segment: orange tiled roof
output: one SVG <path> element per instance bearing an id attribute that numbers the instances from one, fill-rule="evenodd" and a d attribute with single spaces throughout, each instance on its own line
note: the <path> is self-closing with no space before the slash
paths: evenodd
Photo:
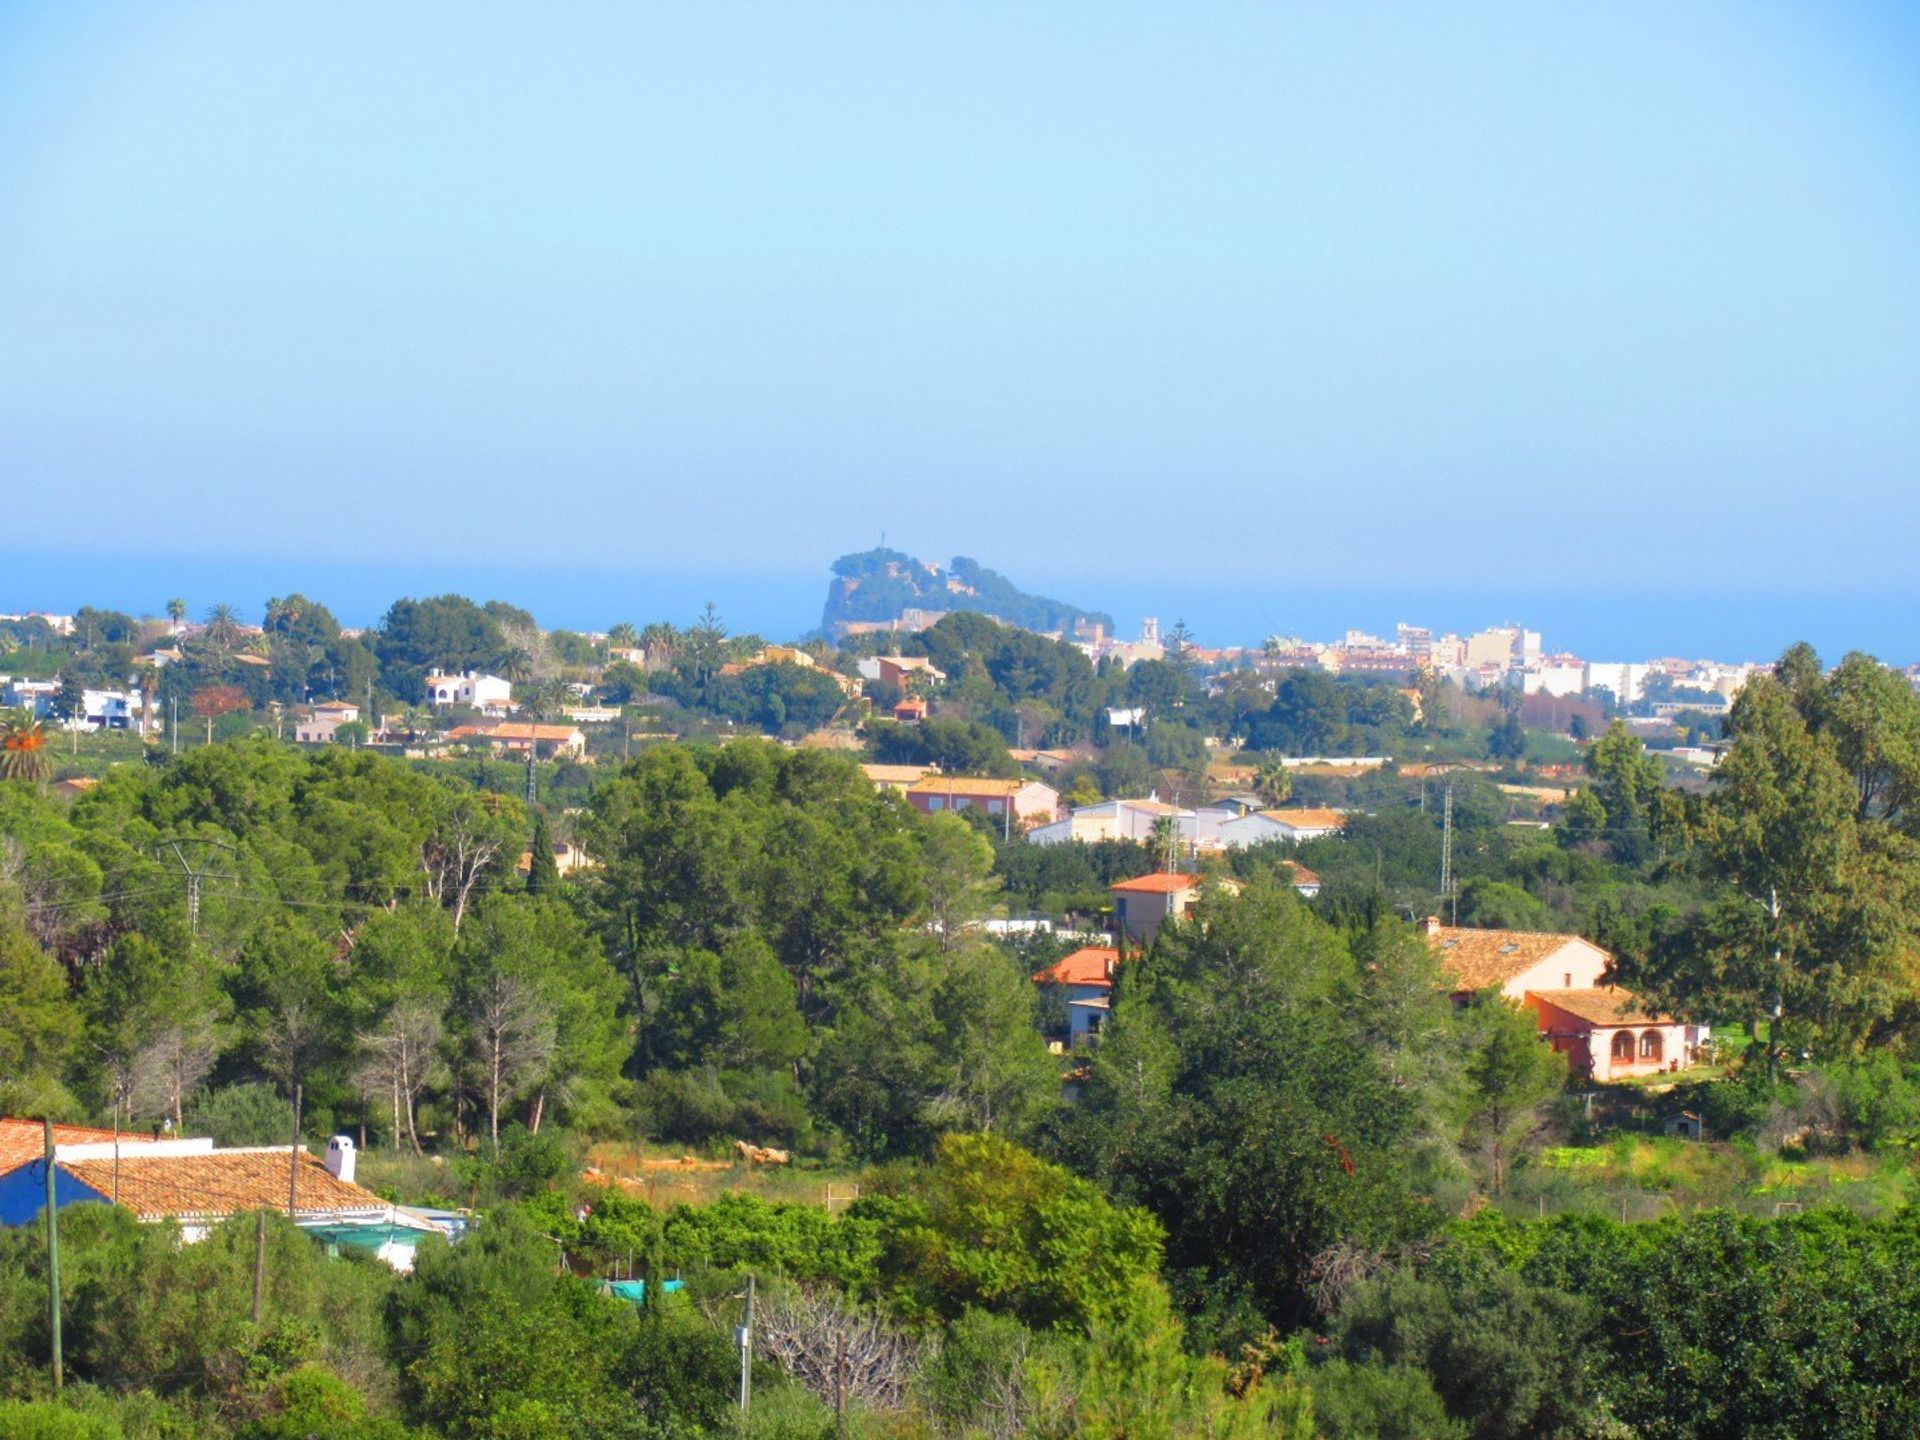
<path id="1" fill-rule="evenodd" d="M 1633 993 L 1618 987 L 1529 991 L 1528 995 L 1543 1001 L 1592 1025 L 1604 1027 L 1627 1025 L 1659 1025 L 1676 1023 L 1673 1018 L 1640 1008 L 1642 1004 Z"/>
<path id="2" fill-rule="evenodd" d="M 929 775 L 909 787 L 909 794 L 997 797 L 1010 797 L 1029 782 L 1021 779 L 1000 779 L 977 777 L 953 777 Z"/>
<path id="3" fill-rule="evenodd" d="M 1292 883 L 1296 886 L 1319 886 L 1322 882 L 1320 876 L 1305 866 L 1293 861 L 1286 861 L 1282 864 L 1290 873 Z"/>
<path id="4" fill-rule="evenodd" d="M 875 764 L 869 763 L 860 765 L 861 770 L 870 781 L 881 784 L 893 784 L 910 785 L 923 779 L 929 774 L 930 766 L 911 764 Z"/>
<path id="5" fill-rule="evenodd" d="M 1502 984 L 1566 946 L 1584 941 L 1573 935 L 1441 926 L 1432 937 L 1443 965 L 1452 975 L 1459 990 L 1478 990 Z"/>
<path id="6" fill-rule="evenodd" d="M 1111 987 L 1113 968 L 1120 958 L 1117 949 L 1110 947 L 1084 947 L 1069 954 L 1032 977 L 1036 983 L 1051 983 L 1067 985 Z"/>
<path id="7" fill-rule="evenodd" d="M 1198 888 L 1200 881 L 1198 875 L 1167 873 L 1162 872 L 1145 875 L 1113 884 L 1109 888 L 1116 892 L 1135 893 L 1168 894 Z"/>
<path id="8" fill-rule="evenodd" d="M 9 1171 L 21 1163 L 42 1158 L 44 1154 L 43 1121 L 11 1117 L 0 1117 L 0 1172 Z M 62 1124 L 53 1126 L 56 1145 L 111 1143 L 115 1137 L 111 1129 Z M 120 1132 L 120 1141 L 123 1147 L 132 1147 L 151 1142 L 151 1136 L 143 1132 Z"/>
<path id="9" fill-rule="evenodd" d="M 448 732 L 449 739 L 476 737 L 494 740 L 572 741 L 580 737 L 577 727 L 523 722 L 501 722 L 487 725 L 462 725 Z"/>
<path id="10" fill-rule="evenodd" d="M 190 1155 L 143 1156 L 123 1154 L 119 1163 L 118 1202 L 147 1220 L 168 1217 L 218 1217 L 256 1208 L 286 1212 L 290 1174 L 288 1150 L 278 1149 L 217 1151 Z M 298 1161 L 297 1213 L 385 1212 L 389 1205 L 372 1192 L 334 1177 L 318 1157 L 302 1151 Z M 113 1160 L 61 1161 L 62 1169 L 103 1195 L 114 1194 Z"/>

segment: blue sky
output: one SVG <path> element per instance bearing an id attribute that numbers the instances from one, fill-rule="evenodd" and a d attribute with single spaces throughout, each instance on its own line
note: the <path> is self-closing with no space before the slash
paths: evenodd
<path id="1" fill-rule="evenodd" d="M 0 13 L 0 551 L 24 577 L 75 554 L 182 563 L 214 590 L 226 565 L 359 566 L 401 577 L 513 566 L 718 584 L 821 579 L 834 554 L 887 540 L 933 559 L 969 553 L 1036 588 L 1114 607 L 1119 589 L 1256 591 L 1284 628 L 1291 596 L 1381 590 L 1583 596 L 1752 593 L 1881 607 L 1914 597 L 1920 515 L 1920 6 L 1883 4 L 996 4 L 746 5 L 8 4 Z"/>

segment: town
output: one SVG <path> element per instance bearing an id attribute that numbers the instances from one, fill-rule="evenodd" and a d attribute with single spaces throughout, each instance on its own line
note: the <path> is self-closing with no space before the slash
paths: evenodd
<path id="1" fill-rule="evenodd" d="M 64 4 L 0 4 L 0 1440 L 1912 1440 L 1920 1424 L 1920 303 L 1920 6 L 1849 0 L 1813 5 L 954 4 Z"/>
<path id="2" fill-rule="evenodd" d="M 1068 1302 L 1097 1337 L 1113 1299 L 1043 1300 L 1046 1282 L 937 1281 L 890 1209 L 1035 1173 L 1101 1211 L 1080 1244 L 1123 1245 L 1106 1227 L 1150 1226 L 1139 1266 L 1191 1266 L 1232 1300 L 1167 1292 L 1207 1347 L 1311 1322 L 1332 1336 L 1270 1360 L 1262 1405 L 1339 1407 L 1374 1388 L 1380 1308 L 1483 1306 L 1496 1229 L 1594 1218 L 1669 1237 L 1620 1274 L 1634 1288 L 1728 1216 L 1747 1215 L 1742 1247 L 1837 1204 L 1855 1226 L 1908 1202 L 1920 1085 L 1895 1059 L 1912 992 L 1892 967 L 1913 921 L 1895 896 L 1920 707 L 1911 675 L 1855 654 L 1830 671 L 1803 646 L 1771 664 L 1555 656 L 1526 628 L 1217 648 L 1149 619 L 1133 642 L 1086 618 L 1047 632 L 965 607 L 1046 608 L 970 562 L 951 608 L 832 623 L 853 589 L 837 578 L 822 629 L 787 644 L 730 632 L 714 604 L 690 620 L 553 631 L 510 602 L 404 598 L 358 631 L 301 594 L 271 600 L 257 624 L 228 605 L 0 616 L 8 718 L 0 735 L 11 978 L 0 992 L 14 1057 L 0 1096 L 0 1221 L 33 1236 L 51 1212 L 83 1238 L 97 1209 L 186 1242 L 221 1253 L 317 1278 L 344 1255 L 424 1277 L 529 1223 L 558 1247 L 561 1269 L 642 1310 L 723 1292 L 778 1233 L 830 1226 L 768 1272 L 767 1358 L 780 1382 L 877 1416 L 913 1410 L 910 1294 L 1027 1318 Z M 1584 1367 L 1555 1373 L 1581 1404 L 1633 1416 L 1659 1391 L 1630 1352 L 1506 1261 L 1500 1293 L 1635 1378 L 1615 1387 Z M 1415 1349 L 1396 1393 L 1424 1425 L 1535 1432 L 1564 1398 L 1495 1399 Z M 1739 829 L 1778 786 L 1797 796 L 1776 827 L 1828 809 L 1819 860 L 1752 850 Z M 1300 1209 L 1296 1225 L 1231 1241 L 1254 1191 L 1195 1202 L 1199 1165 L 1224 1165 Z M 889 1378 L 853 1383 L 816 1354 L 872 1294 Z M 1423 1279 L 1379 1265 L 1445 1220 L 1477 1281 Z M 1276 1149 L 1235 1088 L 1302 1127 Z M 1123 1081 L 1147 1044 L 1165 1068 L 1156 1099 Z M 1752 905 L 1792 877 L 1779 921 Z M 1769 963 L 1746 937 L 1757 924 L 1783 941 Z M 1344 1255 L 1380 1256 L 1336 1282 L 1326 1268 Z M 960 1224 L 939 1247 L 998 1244 Z"/>

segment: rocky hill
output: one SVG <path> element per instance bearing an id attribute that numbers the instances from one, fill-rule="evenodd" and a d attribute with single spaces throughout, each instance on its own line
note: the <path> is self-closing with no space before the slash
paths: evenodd
<path id="1" fill-rule="evenodd" d="M 864 629 L 921 629 L 954 611 L 974 611 L 1035 632 L 1072 634 L 1100 627 L 1112 631 L 1111 616 L 1022 591 L 1003 576 L 966 557 L 957 557 L 944 569 L 895 550 L 879 548 L 835 560 L 821 627 L 836 638 Z"/>

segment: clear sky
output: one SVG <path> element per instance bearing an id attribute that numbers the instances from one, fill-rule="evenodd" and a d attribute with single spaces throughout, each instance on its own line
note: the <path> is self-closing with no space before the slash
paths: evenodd
<path id="1" fill-rule="evenodd" d="M 968 553 L 1038 589 L 1113 607 L 1124 585 L 1260 590 L 1284 627 L 1287 595 L 1321 591 L 1797 594 L 1910 600 L 1920 551 L 1920 5 L 1845 3 L 1268 3 L 644 4 L 19 4 L 0 5 L 0 554 L 158 557 L 201 565 L 351 563 L 457 578 L 462 565 L 819 581 L 833 555 L 880 541 L 938 559 Z"/>

